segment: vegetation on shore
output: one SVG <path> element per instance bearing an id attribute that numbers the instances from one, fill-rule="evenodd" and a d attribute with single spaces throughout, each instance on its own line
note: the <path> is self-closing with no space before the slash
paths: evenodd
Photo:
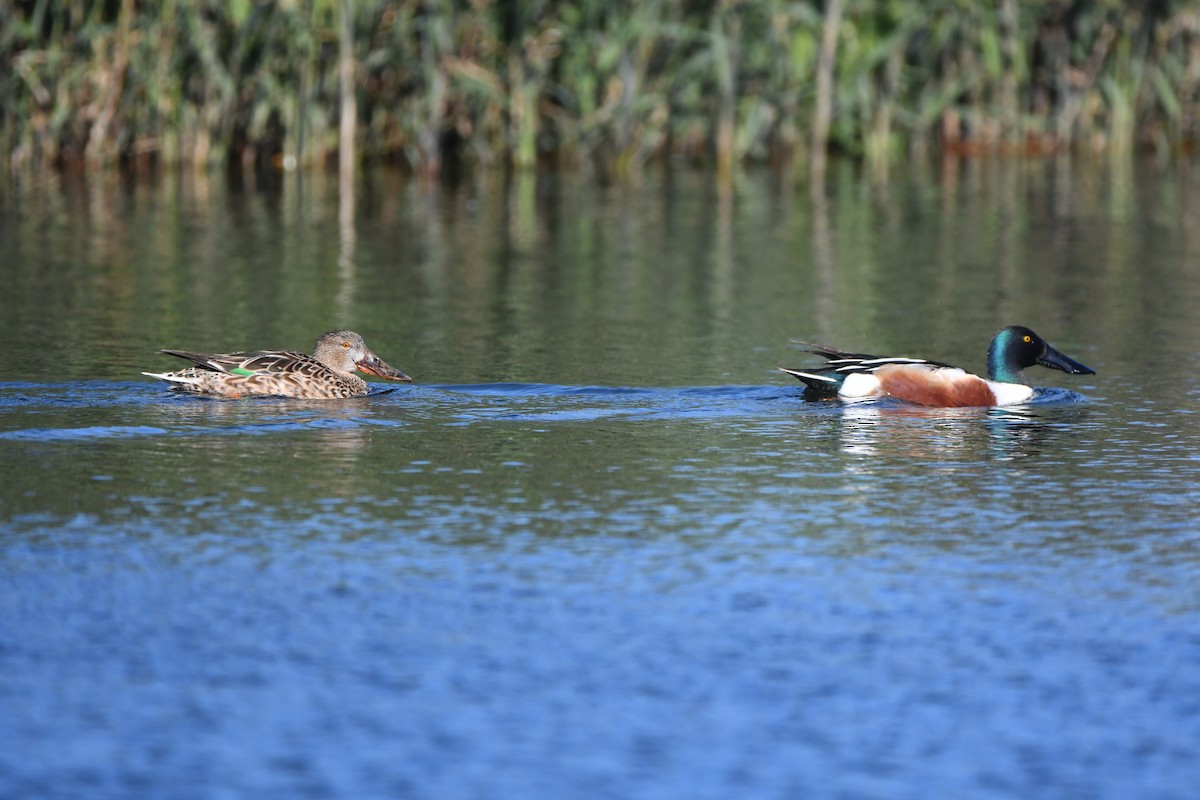
<path id="1" fill-rule="evenodd" d="M 1191 149 L 1200 119 L 1200 6 L 1183 0 L 1042 2 L 947 0 L 170 0 L 0 0 L 0 149 L 13 167 L 42 163 L 61 167 L 157 164 L 285 166 L 325 163 L 340 153 L 346 167 L 361 158 L 394 160 L 420 172 L 457 162 L 531 166 L 543 161 L 592 164 L 621 173 L 657 157 L 679 156 L 709 161 L 726 170 L 736 162 L 822 157 L 827 150 L 883 162 L 924 146 L 975 152 L 1043 153 L 1082 148 L 1126 152 L 1148 147 L 1167 154 Z"/>

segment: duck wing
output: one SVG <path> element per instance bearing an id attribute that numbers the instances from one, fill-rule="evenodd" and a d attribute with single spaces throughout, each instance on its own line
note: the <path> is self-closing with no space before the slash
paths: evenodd
<path id="1" fill-rule="evenodd" d="M 844 375 L 859 372 L 872 372 L 883 366 L 891 364 L 908 365 L 923 365 L 936 368 L 953 368 L 950 364 L 927 359 L 899 356 L 880 356 L 869 354 L 853 353 L 815 343 L 798 340 L 793 340 L 794 344 L 799 344 L 808 348 L 807 352 L 823 357 L 828 362 L 824 368 L 812 371 L 819 373 L 833 372 Z"/>
<path id="2" fill-rule="evenodd" d="M 305 353 L 293 351 L 280 351 L 270 350 L 212 354 L 170 349 L 164 349 L 159 352 L 188 360 L 200 368 L 217 372 L 247 376 L 289 373 L 312 373 L 317 370 L 327 371 L 326 367 Z"/>

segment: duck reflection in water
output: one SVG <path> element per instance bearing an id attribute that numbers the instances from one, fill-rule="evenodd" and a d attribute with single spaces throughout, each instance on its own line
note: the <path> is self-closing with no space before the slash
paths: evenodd
<path id="1" fill-rule="evenodd" d="M 1066 433 L 1071 426 L 1064 424 L 1061 404 L 1039 407 L 944 409 L 919 407 L 885 401 L 881 403 L 855 404 L 845 407 L 840 415 L 839 434 L 843 453 L 876 457 L 900 457 L 907 461 L 939 462 L 946 466 L 962 465 L 983 460 L 1012 460 L 1035 456 L 1047 450 L 1060 433 Z M 1073 420 L 1086 412 L 1084 408 L 1074 404 L 1068 413 Z"/>

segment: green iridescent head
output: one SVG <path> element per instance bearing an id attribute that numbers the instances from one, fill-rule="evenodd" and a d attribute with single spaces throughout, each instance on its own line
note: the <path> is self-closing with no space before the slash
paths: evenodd
<path id="1" fill-rule="evenodd" d="M 1060 353 L 1029 328 L 1021 326 L 1009 326 L 997 333 L 990 344 L 987 358 L 989 377 L 993 381 L 1011 383 L 1026 383 L 1023 372 L 1026 367 L 1039 365 L 1073 374 L 1094 374 L 1094 370 Z"/>

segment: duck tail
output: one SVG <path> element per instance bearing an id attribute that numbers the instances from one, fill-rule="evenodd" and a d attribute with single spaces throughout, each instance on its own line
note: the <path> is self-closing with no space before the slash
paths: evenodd
<path id="1" fill-rule="evenodd" d="M 177 372 L 155 373 L 149 372 L 141 372 L 144 375 L 177 384 L 192 385 L 198 385 L 201 380 L 197 377 Z"/>
<path id="2" fill-rule="evenodd" d="M 815 372 L 807 372 L 802 370 L 779 367 L 779 370 L 795 377 L 804 383 L 806 387 L 805 394 L 820 397 L 831 397 L 836 396 L 844 378 L 844 375 L 839 375 Z"/>

